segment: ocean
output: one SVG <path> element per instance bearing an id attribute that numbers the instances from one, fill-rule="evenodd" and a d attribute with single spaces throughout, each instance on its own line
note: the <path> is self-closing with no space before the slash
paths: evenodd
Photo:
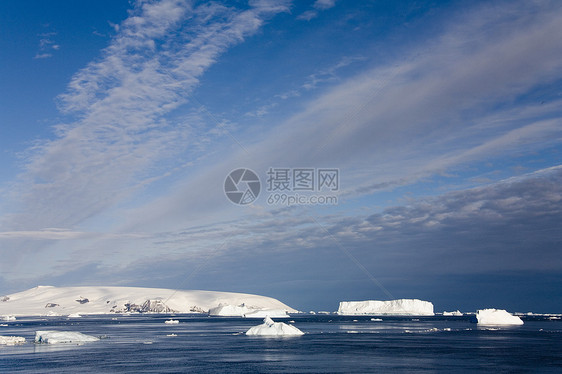
<path id="1" fill-rule="evenodd" d="M 539 373 L 562 372 L 562 321 L 535 316 L 524 316 L 525 325 L 497 328 L 482 328 L 471 322 L 471 317 L 379 317 L 381 322 L 365 316 L 305 315 L 292 316 L 288 321 L 306 333 L 302 336 L 281 338 L 245 336 L 244 332 L 252 326 L 260 324 L 261 320 L 236 318 L 204 317 L 197 315 L 173 315 L 180 323 L 175 325 L 165 324 L 170 315 L 119 315 L 115 316 L 86 316 L 79 318 L 55 317 L 23 317 L 11 322 L 1 322 L 0 335 L 24 336 L 28 340 L 24 345 L 8 346 L 0 345 L 0 373 L 190 373 L 375 373 L 398 372 L 410 373 L 495 372 Z M 70 344 L 49 345 L 32 343 L 37 330 L 75 331 L 103 338 L 98 341 L 80 345 Z"/>

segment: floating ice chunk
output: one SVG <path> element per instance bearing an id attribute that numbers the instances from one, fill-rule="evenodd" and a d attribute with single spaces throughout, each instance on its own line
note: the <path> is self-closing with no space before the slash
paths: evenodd
<path id="1" fill-rule="evenodd" d="M 16 317 L 12 315 L 3 315 L 5 316 L 0 316 L 0 320 L 7 321 L 15 321 L 16 319 Z"/>
<path id="2" fill-rule="evenodd" d="M 168 324 L 179 324 L 179 320 L 175 320 L 171 319 L 169 320 L 167 320 L 163 323 Z"/>
<path id="3" fill-rule="evenodd" d="M 443 316 L 463 316 L 463 313 L 458 310 L 451 312 L 444 311 L 443 313 Z"/>
<path id="4" fill-rule="evenodd" d="M 290 317 L 286 312 L 285 310 L 275 309 L 262 309 L 260 310 L 254 310 L 244 314 L 245 319 L 246 318 L 263 318 L 267 317 L 274 318 L 288 318 Z"/>
<path id="5" fill-rule="evenodd" d="M 434 315 L 433 308 L 434 310 L 433 304 L 430 302 L 417 299 L 399 299 L 395 300 L 383 301 L 375 300 L 340 302 L 337 314 L 344 315 L 417 315 L 415 316 L 427 315 L 431 316 Z"/>
<path id="6" fill-rule="evenodd" d="M 269 316 L 264 319 L 264 323 L 250 328 L 246 333 L 246 335 L 257 336 L 299 336 L 304 334 L 302 331 L 295 327 L 281 322 L 274 322 Z"/>
<path id="7" fill-rule="evenodd" d="M 0 345 L 12 345 L 21 344 L 25 343 L 25 339 L 24 337 L 12 336 L 0 336 Z"/>
<path id="8" fill-rule="evenodd" d="M 241 305 L 225 305 L 221 304 L 216 307 L 209 309 L 208 315 L 213 316 L 234 316 L 241 317 L 250 312 L 249 308 L 243 304 Z"/>
<path id="9" fill-rule="evenodd" d="M 370 320 L 375 322 L 379 322 L 383 321 L 383 319 L 377 318 L 371 318 Z"/>
<path id="10" fill-rule="evenodd" d="M 78 313 L 71 313 L 73 314 L 69 314 L 68 317 L 71 318 L 78 318 L 83 317 Z"/>
<path id="11" fill-rule="evenodd" d="M 208 315 L 213 316 L 219 316 L 255 318 L 263 318 L 267 316 L 275 318 L 288 318 L 289 316 L 286 311 L 287 310 L 281 309 L 253 308 L 249 307 L 244 304 L 238 305 L 220 304 L 219 306 L 209 309 Z"/>
<path id="12" fill-rule="evenodd" d="M 36 331 L 35 339 L 35 343 L 57 344 L 66 343 L 79 343 L 99 341 L 99 338 L 78 332 L 64 331 Z"/>
<path id="13" fill-rule="evenodd" d="M 476 316 L 478 325 L 522 325 L 524 322 L 518 317 L 513 315 L 505 310 L 497 309 L 485 309 L 481 310 L 478 310 Z"/>

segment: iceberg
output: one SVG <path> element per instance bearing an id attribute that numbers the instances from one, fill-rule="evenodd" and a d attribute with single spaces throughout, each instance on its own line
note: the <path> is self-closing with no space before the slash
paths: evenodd
<path id="1" fill-rule="evenodd" d="M 163 323 L 168 324 L 179 324 L 179 320 L 175 320 L 171 319 L 169 320 L 167 320 Z"/>
<path id="2" fill-rule="evenodd" d="M 396 299 L 398 300 L 381 301 L 377 300 L 357 301 L 346 301 L 340 302 L 337 314 L 342 315 L 404 315 L 427 316 L 434 316 L 434 307 L 432 303 L 427 301 L 423 301 L 418 299 Z"/>
<path id="3" fill-rule="evenodd" d="M 81 343 L 98 341 L 99 338 L 78 332 L 64 331 L 36 331 L 35 339 L 35 343 L 55 344 L 74 343 L 80 344 Z"/>
<path id="4" fill-rule="evenodd" d="M 15 321 L 16 319 L 16 317 L 12 315 L 3 315 L 5 316 L 0 316 L 0 320 L 5 321 Z"/>
<path id="5" fill-rule="evenodd" d="M 267 316 L 275 318 L 288 318 L 289 316 L 287 313 L 286 309 L 253 308 L 249 307 L 244 304 L 238 305 L 221 304 L 219 306 L 209 309 L 209 316 L 235 317 L 256 318 L 263 318 Z"/>
<path id="6" fill-rule="evenodd" d="M 463 313 L 458 310 L 451 312 L 444 311 L 443 313 L 443 316 L 463 316 Z"/>
<path id="7" fill-rule="evenodd" d="M 524 324 L 520 317 L 513 315 L 505 310 L 499 309 L 484 309 L 482 310 L 478 310 L 476 314 L 477 323 L 480 325 L 520 325 Z"/>
<path id="8" fill-rule="evenodd" d="M 246 332 L 246 335 L 253 336 L 296 336 L 305 335 L 302 331 L 295 327 L 281 322 L 274 322 L 270 317 L 266 317 L 263 324 L 252 327 Z"/>
<path id="9" fill-rule="evenodd" d="M 263 318 L 267 317 L 274 318 L 288 318 L 290 317 L 286 312 L 285 310 L 275 309 L 263 309 L 259 310 L 254 310 L 249 312 L 245 314 L 244 315 L 245 318 Z"/>
<path id="10" fill-rule="evenodd" d="M 221 304 L 213 308 L 209 309 L 208 316 L 212 316 L 235 317 L 243 317 L 245 314 L 250 312 L 249 308 L 243 304 L 239 305 L 230 305 L 228 304 L 226 305 Z"/>
<path id="11" fill-rule="evenodd" d="M 0 345 L 12 345 L 21 344 L 25 343 L 25 339 L 24 337 L 12 336 L 0 336 Z"/>

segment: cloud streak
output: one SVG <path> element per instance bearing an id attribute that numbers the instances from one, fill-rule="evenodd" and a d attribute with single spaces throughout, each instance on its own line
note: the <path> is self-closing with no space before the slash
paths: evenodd
<path id="1" fill-rule="evenodd" d="M 254 1 L 247 11 L 231 8 L 215 3 L 195 5 L 188 1 L 167 0 L 160 2 L 139 2 L 120 27 L 118 32 L 99 60 L 91 63 L 72 78 L 67 92 L 59 97 L 59 110 L 76 119 L 56 127 L 56 138 L 38 145 L 31 150 L 21 184 L 17 186 L 15 196 L 24 208 L 23 212 L 11 217 L 3 223 L 15 229 L 40 229 L 48 225 L 71 227 L 114 205 L 134 191 L 140 181 L 150 175 L 149 168 L 157 162 L 171 157 L 191 144 L 191 124 L 169 123 L 164 116 L 185 103 L 199 82 L 199 78 L 216 60 L 219 55 L 258 30 L 266 18 L 287 8 L 281 2 Z"/>

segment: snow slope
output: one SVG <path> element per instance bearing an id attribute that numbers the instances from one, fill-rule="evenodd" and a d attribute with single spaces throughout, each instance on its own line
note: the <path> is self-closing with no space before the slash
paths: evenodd
<path id="1" fill-rule="evenodd" d="M 423 301 L 418 299 L 396 299 L 398 300 L 383 301 L 373 300 L 340 302 L 337 313 L 341 315 L 413 315 L 420 316 L 425 315 L 430 316 L 434 315 L 434 307 L 432 303 L 427 301 Z"/>
<path id="2" fill-rule="evenodd" d="M 299 336 L 304 334 L 301 330 L 291 325 L 286 324 L 281 322 L 274 322 L 270 317 L 266 317 L 263 324 L 252 327 L 246 332 L 246 335 L 261 336 Z"/>
<path id="3" fill-rule="evenodd" d="M 211 309 L 222 304 L 238 305 L 243 304 L 252 310 L 267 309 L 281 309 L 291 313 L 298 311 L 273 298 L 257 295 L 237 293 L 208 291 L 188 291 L 165 289 L 129 287 L 63 287 L 39 286 L 29 290 L 9 295 L 0 299 L 0 315 L 74 315 L 122 313 L 206 313 Z"/>
<path id="4" fill-rule="evenodd" d="M 497 309 L 484 309 L 478 311 L 476 315 L 478 325 L 521 325 L 525 323 L 518 317 L 513 315 L 505 310 Z"/>

